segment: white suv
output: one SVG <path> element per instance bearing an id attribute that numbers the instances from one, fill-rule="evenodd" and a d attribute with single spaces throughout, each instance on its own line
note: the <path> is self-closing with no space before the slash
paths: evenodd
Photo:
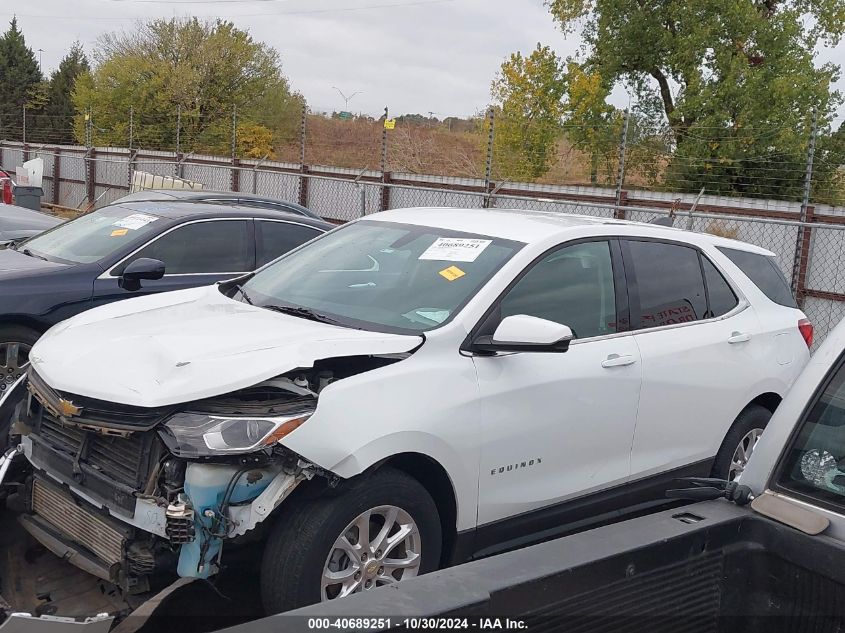
<path id="1" fill-rule="evenodd" d="M 333 230 L 252 274 L 212 287 L 147 296 L 91 310 L 54 327 L 32 348 L 30 374 L 4 406 L 20 401 L 14 430 L 31 465 L 21 521 L 30 533 L 56 551 L 129 592 L 152 590 L 161 573 L 204 578 L 219 571 L 222 547 L 267 538 L 260 573 L 265 608 L 274 612 L 387 584 L 457 561 L 501 551 L 664 503 L 663 492 L 675 477 L 689 475 L 737 476 L 772 412 L 808 360 L 813 328 L 798 309 L 770 252 L 744 243 L 659 226 L 521 211 L 409 209 L 384 212 Z"/>

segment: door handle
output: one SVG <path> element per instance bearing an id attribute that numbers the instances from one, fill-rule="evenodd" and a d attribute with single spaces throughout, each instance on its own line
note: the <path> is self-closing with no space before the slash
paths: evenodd
<path id="1" fill-rule="evenodd" d="M 728 344 L 734 344 L 748 342 L 751 338 L 751 333 L 741 333 L 735 330 L 728 339 Z"/>
<path id="2" fill-rule="evenodd" d="M 636 363 L 636 358 L 632 355 L 625 355 L 611 354 L 600 364 L 605 368 L 610 368 L 630 365 Z"/>

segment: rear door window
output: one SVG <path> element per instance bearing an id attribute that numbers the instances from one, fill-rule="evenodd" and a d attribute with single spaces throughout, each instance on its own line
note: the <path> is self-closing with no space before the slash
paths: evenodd
<path id="1" fill-rule="evenodd" d="M 771 301 L 784 306 L 794 308 L 798 307 L 786 278 L 775 261 L 774 257 L 731 248 L 719 247 L 717 249 L 730 259 Z"/>
<path id="2" fill-rule="evenodd" d="M 257 267 L 260 267 L 323 233 L 309 226 L 287 222 L 263 220 L 258 220 L 256 224 L 258 229 L 258 258 Z"/>
<path id="3" fill-rule="evenodd" d="M 664 242 L 624 240 L 623 245 L 625 255 L 626 269 L 632 268 L 638 290 L 639 308 L 639 329 L 643 329 L 688 322 L 708 318 L 705 286 L 698 251 L 692 248 Z M 632 318 L 636 327 L 636 299 L 632 297 Z"/>

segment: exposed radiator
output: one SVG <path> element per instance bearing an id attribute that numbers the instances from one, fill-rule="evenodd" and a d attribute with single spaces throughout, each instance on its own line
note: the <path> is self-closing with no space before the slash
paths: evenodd
<path id="1" fill-rule="evenodd" d="M 32 508 L 35 513 L 54 527 L 66 538 L 88 549 L 100 559 L 109 565 L 122 562 L 123 557 L 124 535 L 112 527 L 109 523 L 77 504 L 74 499 L 58 488 L 36 477 L 33 482 Z"/>

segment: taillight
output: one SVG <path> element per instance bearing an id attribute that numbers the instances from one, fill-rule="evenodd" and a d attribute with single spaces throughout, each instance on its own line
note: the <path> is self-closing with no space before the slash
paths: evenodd
<path id="1" fill-rule="evenodd" d="M 811 348 L 813 344 L 814 332 L 814 327 L 811 321 L 805 318 L 798 321 L 798 328 L 808 348 Z"/>

